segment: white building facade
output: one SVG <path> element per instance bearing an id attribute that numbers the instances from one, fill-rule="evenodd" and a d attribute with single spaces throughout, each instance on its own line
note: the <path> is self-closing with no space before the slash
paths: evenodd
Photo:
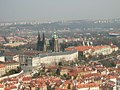
<path id="1" fill-rule="evenodd" d="M 59 52 L 57 53 L 50 53 L 42 55 L 37 56 L 39 57 L 34 57 L 32 60 L 32 66 L 37 66 L 43 64 L 48 65 L 52 65 L 54 63 L 58 63 L 62 61 L 73 61 L 78 59 L 78 51 L 74 50 L 76 51 Z"/>

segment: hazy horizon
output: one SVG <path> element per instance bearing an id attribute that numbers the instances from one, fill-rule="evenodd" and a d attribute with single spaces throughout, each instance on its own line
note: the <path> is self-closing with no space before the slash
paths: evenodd
<path id="1" fill-rule="evenodd" d="M 29 21 L 33 20 L 46 21 L 55 21 L 70 20 L 74 20 L 91 19 L 105 19 L 120 18 L 120 14 L 119 9 L 120 11 L 120 4 L 119 6 L 120 0 L 0 0 L 0 22 L 3 21 Z"/>

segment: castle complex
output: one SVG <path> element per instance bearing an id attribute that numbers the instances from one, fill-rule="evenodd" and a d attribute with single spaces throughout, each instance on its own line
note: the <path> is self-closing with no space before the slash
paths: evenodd
<path id="1" fill-rule="evenodd" d="M 60 47 L 58 39 L 58 37 L 54 31 L 54 34 L 52 35 L 52 39 L 49 40 L 49 46 L 48 46 L 51 51 L 54 52 L 59 52 L 60 51 Z M 47 44 L 46 46 L 46 41 L 44 33 L 43 34 L 42 38 L 41 40 L 40 33 L 38 31 L 38 37 L 37 46 L 37 50 L 40 51 L 48 51 Z"/>

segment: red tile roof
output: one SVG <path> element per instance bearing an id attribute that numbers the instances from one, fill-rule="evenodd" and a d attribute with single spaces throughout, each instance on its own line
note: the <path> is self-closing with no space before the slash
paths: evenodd
<path id="1" fill-rule="evenodd" d="M 14 85 L 10 86 L 10 89 L 13 89 L 18 88 Z"/>
<path id="2" fill-rule="evenodd" d="M 82 77 L 86 78 L 95 77 L 100 77 L 100 74 L 96 73 L 92 73 L 90 74 L 86 74 Z"/>
<path id="3" fill-rule="evenodd" d="M 4 88 L 4 85 L 0 84 L 0 88 Z"/>
<path id="4" fill-rule="evenodd" d="M 23 77 L 22 81 L 29 81 L 33 79 L 30 77 Z"/>
<path id="5" fill-rule="evenodd" d="M 66 90 L 68 89 L 57 88 L 54 90 Z"/>
<path id="6" fill-rule="evenodd" d="M 99 87 L 99 84 L 95 83 L 89 83 L 87 84 L 79 84 L 78 83 L 77 88 L 84 88 L 95 87 Z"/>
<path id="7" fill-rule="evenodd" d="M 5 90 L 11 90 L 10 87 L 6 87 L 6 88 L 3 89 Z"/>
<path id="8" fill-rule="evenodd" d="M 88 50 L 93 49 L 91 50 L 96 50 L 109 47 L 110 46 L 104 45 L 102 46 L 79 46 L 66 48 L 66 50 L 71 51 L 71 50 L 75 50 L 82 51 L 82 52 Z"/>
<path id="9" fill-rule="evenodd" d="M 92 46 L 76 46 L 78 47 L 73 47 L 67 48 L 65 49 L 69 51 L 73 50 L 84 51 L 88 50 L 92 48 Z"/>
<path id="10" fill-rule="evenodd" d="M 6 65 L 0 64 L 0 68 L 4 68 L 5 66 Z"/>

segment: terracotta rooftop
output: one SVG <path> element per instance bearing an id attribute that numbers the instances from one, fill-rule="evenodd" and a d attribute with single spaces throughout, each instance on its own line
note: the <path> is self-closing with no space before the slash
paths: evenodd
<path id="1" fill-rule="evenodd" d="M 10 89 L 16 89 L 18 88 L 14 85 L 10 86 Z"/>
<path id="2" fill-rule="evenodd" d="M 110 46 L 104 45 L 102 46 L 79 46 L 66 48 L 66 50 L 70 51 L 73 50 L 84 51 L 92 49 L 90 50 L 96 50 L 109 47 Z"/>
<path id="3" fill-rule="evenodd" d="M 54 90 L 66 90 L 68 89 L 57 88 Z"/>
<path id="4" fill-rule="evenodd" d="M 33 79 L 30 77 L 23 77 L 24 78 L 21 80 L 25 81 L 29 81 Z"/>
<path id="5" fill-rule="evenodd" d="M 85 78 L 96 77 L 100 77 L 101 75 L 97 73 L 93 73 L 89 74 L 85 74 L 84 77 Z"/>
<path id="6" fill-rule="evenodd" d="M 5 90 L 11 90 L 10 87 L 6 87 L 6 88 L 3 89 Z"/>
<path id="7" fill-rule="evenodd" d="M 0 84 L 0 88 L 4 88 L 4 85 L 2 84 Z"/>
<path id="8" fill-rule="evenodd" d="M 92 48 L 92 46 L 76 46 L 78 47 L 73 47 L 67 48 L 65 49 L 69 51 L 73 50 L 84 51 L 88 50 Z"/>
<path id="9" fill-rule="evenodd" d="M 85 88 L 94 87 L 98 87 L 100 85 L 96 83 L 89 83 L 87 84 L 79 84 L 78 83 L 77 88 Z"/>
<path id="10" fill-rule="evenodd" d="M 4 68 L 6 66 L 4 64 L 0 64 L 0 68 Z"/>

